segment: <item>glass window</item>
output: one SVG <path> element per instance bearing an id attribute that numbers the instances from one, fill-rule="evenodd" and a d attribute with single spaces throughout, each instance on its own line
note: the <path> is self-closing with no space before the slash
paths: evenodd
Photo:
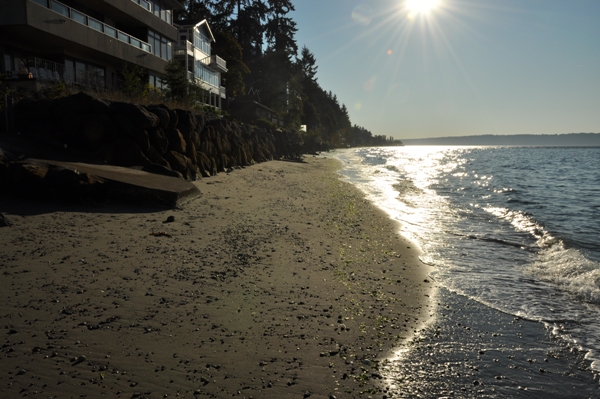
<path id="1" fill-rule="evenodd" d="M 33 2 L 41 5 L 45 7 L 48 7 L 48 0 L 32 0 Z"/>
<path id="2" fill-rule="evenodd" d="M 138 48 L 141 48 L 141 42 L 139 40 L 132 37 L 131 38 L 130 43 L 133 47 L 134 46 Z"/>
<path id="3" fill-rule="evenodd" d="M 6 54 L 5 54 L 3 58 L 4 58 L 4 65 L 5 71 L 13 71 L 12 62 L 10 55 Z"/>
<path id="4" fill-rule="evenodd" d="M 89 17 L 88 22 L 89 27 L 98 31 L 103 32 L 103 26 L 104 24 L 92 18 L 90 18 Z"/>
<path id="5" fill-rule="evenodd" d="M 151 8 L 149 2 L 145 0 L 140 0 L 139 3 L 141 6 L 150 11 Z"/>
<path id="6" fill-rule="evenodd" d="M 118 39 L 121 41 L 128 43 L 130 42 L 130 37 L 126 34 L 120 31 L 118 31 Z"/>
<path id="7" fill-rule="evenodd" d="M 74 80 L 74 64 L 73 60 L 67 59 L 65 61 L 65 69 L 63 77 L 67 83 L 72 83 Z"/>
<path id="8" fill-rule="evenodd" d="M 117 30 L 107 25 L 104 25 L 104 30 L 107 35 L 111 37 L 117 37 Z"/>
<path id="9" fill-rule="evenodd" d="M 85 25 L 88 25 L 88 18 L 86 15 L 79 12 L 75 10 L 72 10 L 72 19 L 75 20 L 75 21 Z"/>
<path id="10" fill-rule="evenodd" d="M 167 44 L 165 39 L 163 37 L 163 41 L 161 43 L 161 58 L 166 58 L 167 56 Z"/>
<path id="11" fill-rule="evenodd" d="M 53 0 L 50 0 L 50 8 L 54 11 L 66 17 L 69 17 L 69 8 L 66 6 Z"/>

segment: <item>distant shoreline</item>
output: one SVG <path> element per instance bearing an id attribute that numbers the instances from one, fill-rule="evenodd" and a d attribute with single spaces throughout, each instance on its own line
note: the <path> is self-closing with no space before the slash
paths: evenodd
<path id="1" fill-rule="evenodd" d="M 570 133 L 568 134 L 528 135 L 529 134 L 513 135 L 485 135 L 467 136 L 445 137 L 414 139 L 402 139 L 403 145 L 424 145 L 479 146 L 557 146 L 580 147 L 591 147 L 600 146 L 600 133 Z"/>

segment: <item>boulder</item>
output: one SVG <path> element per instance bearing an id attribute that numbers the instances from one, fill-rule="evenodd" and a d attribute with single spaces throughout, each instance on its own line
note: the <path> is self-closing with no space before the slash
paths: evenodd
<path id="1" fill-rule="evenodd" d="M 152 163 L 133 139 L 126 136 L 121 136 L 101 149 L 98 155 L 102 156 L 107 163 L 115 165 L 128 167 L 131 166 L 144 166 Z"/>
<path id="2" fill-rule="evenodd" d="M 161 154 L 165 154 L 169 147 L 169 141 L 162 128 L 154 128 L 147 131 L 151 146 L 152 146 Z"/>
<path id="3" fill-rule="evenodd" d="M 110 104 L 108 102 L 101 100 L 83 92 L 78 93 L 67 97 L 57 99 L 52 101 L 51 113 L 54 118 L 61 118 L 69 114 L 80 114 L 88 112 L 99 114 L 104 114 L 108 112 L 110 108 Z"/>
<path id="4" fill-rule="evenodd" d="M 167 109 L 169 113 L 169 119 L 170 117 L 169 124 L 167 127 L 167 129 L 173 129 L 177 127 L 178 125 L 178 115 L 176 111 L 172 109 Z"/>
<path id="5" fill-rule="evenodd" d="M 167 137 L 169 144 L 169 150 L 177 152 L 181 154 L 186 154 L 186 142 L 184 137 L 181 132 L 177 129 L 166 129 L 165 134 Z"/>
<path id="6" fill-rule="evenodd" d="M 67 140 L 64 140 L 78 149 L 85 151 L 93 151 L 103 144 L 116 138 L 118 134 L 119 130 L 112 120 L 104 114 L 96 114 L 95 113 L 82 115 L 79 119 L 79 127 L 75 133 L 65 130 L 62 134 L 70 136 Z"/>
<path id="7" fill-rule="evenodd" d="M 147 107 L 147 110 L 155 115 L 159 118 L 159 127 L 163 129 L 168 128 L 170 123 L 170 116 L 168 108 L 164 105 L 151 105 Z"/>
<path id="8" fill-rule="evenodd" d="M 135 125 L 127 118 L 123 114 L 114 112 L 110 114 L 110 117 L 117 127 L 120 135 L 129 137 L 134 140 L 139 147 L 143 151 L 141 152 L 147 153 L 150 147 L 150 143 L 149 139 L 148 134 L 145 130 Z"/>
<path id="9" fill-rule="evenodd" d="M 143 106 L 131 103 L 119 102 L 114 102 L 110 104 L 110 110 L 117 113 L 121 114 L 131 122 L 135 126 L 144 130 L 156 127 L 159 125 L 159 117 L 145 109 Z"/>
<path id="10" fill-rule="evenodd" d="M 190 111 L 179 109 L 175 109 L 176 113 L 178 117 L 177 129 L 181 132 L 186 139 L 190 138 L 192 132 L 195 131 L 196 125 L 196 118 L 194 114 Z"/>
<path id="11" fill-rule="evenodd" d="M 168 161 L 171 166 L 171 169 L 181 173 L 185 179 L 190 179 L 191 175 L 190 171 L 188 167 L 188 162 L 189 158 L 182 154 L 177 152 L 172 151 L 168 151 L 165 155 L 165 159 Z"/>
<path id="12" fill-rule="evenodd" d="M 151 146 L 149 151 L 147 152 L 147 156 L 150 161 L 154 164 L 156 164 L 164 167 L 170 169 L 171 167 L 168 161 L 166 161 L 162 155 L 152 146 Z"/>

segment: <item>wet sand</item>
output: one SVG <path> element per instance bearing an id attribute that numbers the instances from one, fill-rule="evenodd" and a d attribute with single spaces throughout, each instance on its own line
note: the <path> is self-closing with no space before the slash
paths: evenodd
<path id="1" fill-rule="evenodd" d="M 584 399 L 600 397 L 600 388 L 597 377 L 590 368 L 590 362 L 585 359 L 585 352 L 551 335 L 550 331 L 542 323 L 523 319 L 494 309 L 440 287 L 436 292 L 432 301 L 436 307 L 434 319 L 413 341 L 399 348 L 397 360 L 392 360 L 381 367 L 386 383 L 397 398 L 495 398 Z"/>
<path id="2" fill-rule="evenodd" d="M 203 196 L 174 211 L 101 204 L 74 206 L 0 198 L 0 211 L 12 225 L 0 228 L 0 323 L 1 329 L 0 396 L 58 398 L 98 397 L 149 398 L 181 397 L 304 398 L 394 397 L 383 378 L 379 361 L 404 340 L 411 337 L 434 312 L 429 302 L 433 284 L 411 243 L 393 232 L 397 229 L 384 213 L 373 207 L 356 188 L 336 178 L 337 162 L 313 156 L 301 163 L 273 161 L 195 182 Z"/>

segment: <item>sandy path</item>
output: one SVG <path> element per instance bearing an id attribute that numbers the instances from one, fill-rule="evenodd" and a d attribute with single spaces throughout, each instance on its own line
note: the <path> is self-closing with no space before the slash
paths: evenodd
<path id="1" fill-rule="evenodd" d="M 149 398 L 179 397 L 302 398 L 393 397 L 379 381 L 378 362 L 398 341 L 411 335 L 429 315 L 428 294 L 431 288 L 426 269 L 383 213 L 369 204 L 355 188 L 338 180 L 334 160 L 311 157 L 304 163 L 273 161 L 196 182 L 204 196 L 173 212 L 98 205 L 87 209 L 4 199 L 0 201 L 0 210 L 13 224 L 0 229 L 0 325 L 2 330 L 0 373 L 0 396 L 58 398 L 98 397 Z M 172 215 L 175 221 L 163 223 Z"/>

